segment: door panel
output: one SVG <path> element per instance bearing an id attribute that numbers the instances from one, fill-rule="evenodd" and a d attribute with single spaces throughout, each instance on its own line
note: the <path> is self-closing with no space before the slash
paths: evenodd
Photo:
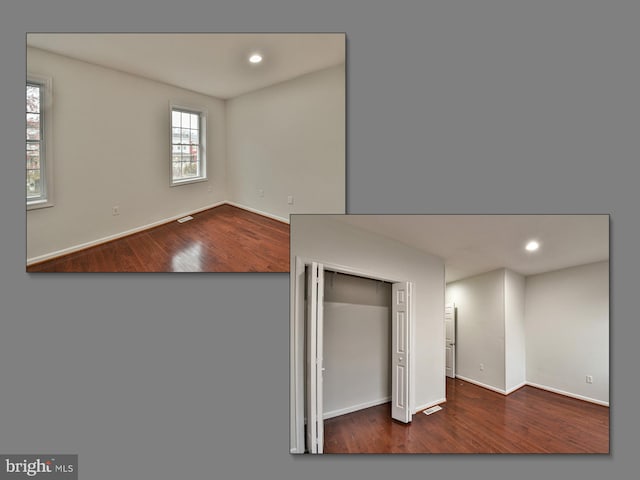
<path id="1" fill-rule="evenodd" d="M 456 322 L 456 309 L 454 304 L 447 304 L 445 307 L 445 341 L 446 363 L 446 377 L 455 378 L 455 364 Z"/>
<path id="2" fill-rule="evenodd" d="M 307 311 L 306 315 L 307 329 L 307 402 L 306 408 L 307 414 L 307 449 L 309 453 L 323 453 L 323 400 L 322 378 L 323 326 L 323 298 L 324 284 L 323 265 L 314 262 L 306 269 L 307 293 Z"/>
<path id="3" fill-rule="evenodd" d="M 410 294 L 410 286 L 408 282 L 400 282 L 392 285 L 392 357 L 392 418 L 407 424 L 411 420 L 411 413 L 409 403 L 409 363 Z"/>

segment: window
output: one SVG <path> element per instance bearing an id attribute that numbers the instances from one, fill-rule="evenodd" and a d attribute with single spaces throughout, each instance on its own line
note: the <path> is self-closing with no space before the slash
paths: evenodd
<path id="1" fill-rule="evenodd" d="M 206 180 L 206 165 L 205 148 L 206 126 L 206 113 L 201 110 L 184 108 L 172 105 L 171 110 L 171 186 Z"/>
<path id="2" fill-rule="evenodd" d="M 27 80 L 26 89 L 26 194 L 27 209 L 31 209 L 52 206 L 52 154 L 50 146 L 51 129 L 50 125 L 51 79 L 30 75 Z"/>

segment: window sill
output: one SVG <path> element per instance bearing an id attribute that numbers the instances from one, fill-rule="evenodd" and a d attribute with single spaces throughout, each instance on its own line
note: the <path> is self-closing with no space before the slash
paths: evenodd
<path id="1" fill-rule="evenodd" d="M 184 185 L 188 184 L 204 182 L 208 181 L 208 178 L 204 177 L 200 177 L 196 178 L 190 179 L 175 181 L 170 183 L 170 187 L 172 187 Z"/>
<path id="2" fill-rule="evenodd" d="M 54 206 L 53 202 L 49 200 L 38 200 L 36 201 L 28 202 L 26 207 L 27 211 L 35 210 L 39 209 L 48 208 Z"/>

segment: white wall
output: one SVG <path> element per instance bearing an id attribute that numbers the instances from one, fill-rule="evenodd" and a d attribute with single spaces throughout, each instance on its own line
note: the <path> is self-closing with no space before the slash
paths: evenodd
<path id="1" fill-rule="evenodd" d="M 391 390 L 391 284 L 327 271 L 324 292 L 324 341 L 323 364 L 325 369 L 323 379 L 324 406 L 325 418 L 328 418 L 382 403 L 390 400 Z"/>
<path id="2" fill-rule="evenodd" d="M 337 221 L 330 216 L 314 215 L 293 215 L 291 223 L 291 261 L 294 266 L 296 255 L 323 262 L 347 266 L 362 271 L 374 273 L 393 280 L 406 280 L 414 283 L 415 308 L 414 312 L 415 324 L 413 351 L 413 377 L 416 386 L 412 394 L 412 403 L 416 409 L 441 401 L 445 399 L 444 304 L 444 264 L 442 259 L 399 243 Z M 303 349 L 301 333 L 302 325 L 292 323 L 291 346 L 295 368 L 291 370 L 291 448 L 295 449 L 300 439 L 298 427 L 300 419 L 296 417 L 296 408 L 302 402 L 302 359 L 299 354 Z M 291 291 L 295 293 L 303 279 L 291 274 Z M 291 295 L 292 313 L 296 310 L 295 295 Z M 298 312 L 298 318 L 304 318 L 303 312 Z"/>
<path id="3" fill-rule="evenodd" d="M 27 255 L 29 259 L 79 245 L 211 205 L 227 198 L 226 185 L 225 144 L 226 139 L 224 102 L 211 97 L 28 47 L 27 66 L 29 72 L 53 77 L 53 143 L 55 207 L 27 212 Z M 208 112 L 207 139 L 207 169 L 209 181 L 169 188 L 169 118 L 169 101 L 206 108 Z M 120 216 L 112 216 L 113 205 L 119 205 Z"/>
<path id="4" fill-rule="evenodd" d="M 605 261 L 527 277 L 525 298 L 526 366 L 528 382 L 609 404 L 609 263 Z M 586 384 L 585 375 L 593 375 L 593 384 Z"/>
<path id="5" fill-rule="evenodd" d="M 390 323 L 390 311 L 388 307 L 329 302 L 324 303 L 324 346 L 323 363 L 325 370 L 323 378 L 324 417 L 329 418 L 390 401 L 391 393 L 390 365 L 391 361 Z"/>
<path id="6" fill-rule="evenodd" d="M 504 295 L 505 309 L 505 389 L 507 393 L 521 386 L 526 382 L 525 325 L 525 277 L 505 268 L 505 291 Z"/>
<path id="7" fill-rule="evenodd" d="M 504 268 L 447 284 L 446 291 L 446 303 L 455 303 L 457 308 L 456 363 L 456 375 L 468 379 L 497 390 L 504 391 L 505 387 L 505 334 L 504 311 Z M 481 371 L 481 363 L 485 369 Z"/>
<path id="8" fill-rule="evenodd" d="M 341 65 L 306 75 L 231 99 L 227 103 L 228 133 L 228 163 L 229 195 L 233 202 L 288 219 L 290 213 L 344 213 L 346 180 L 345 153 L 345 66 Z M 294 196 L 294 205 L 287 205 L 287 195 Z M 258 196 L 260 188 L 265 192 L 263 197 Z"/>

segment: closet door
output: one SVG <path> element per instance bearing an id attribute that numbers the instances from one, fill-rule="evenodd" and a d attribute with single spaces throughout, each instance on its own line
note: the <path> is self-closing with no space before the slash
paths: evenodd
<path id="1" fill-rule="evenodd" d="M 405 423 L 409 423 L 412 417 L 409 405 L 409 397 L 410 391 L 409 387 L 410 351 L 410 316 L 411 312 L 410 305 L 410 284 L 406 282 L 392 283 L 392 410 L 392 418 Z"/>
<path id="2" fill-rule="evenodd" d="M 307 449 L 309 453 L 323 453 L 323 372 L 323 309 L 324 275 L 323 265 L 313 262 L 307 269 L 307 373 L 307 409 Z"/>

